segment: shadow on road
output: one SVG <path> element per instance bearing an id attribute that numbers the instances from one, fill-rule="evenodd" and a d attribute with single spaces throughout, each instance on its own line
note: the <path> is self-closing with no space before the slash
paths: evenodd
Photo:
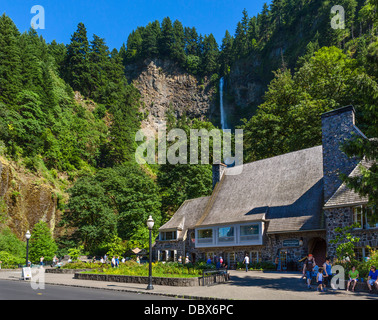
<path id="1" fill-rule="evenodd" d="M 247 287 L 252 288 L 254 287 L 259 288 L 275 290 L 297 292 L 317 292 L 317 285 L 312 285 L 312 289 L 310 291 L 307 287 L 306 279 L 300 280 L 300 273 L 297 278 L 293 277 L 294 273 L 290 276 L 286 276 L 283 274 L 279 277 L 274 277 L 270 278 L 269 275 L 264 276 L 248 275 L 240 275 L 240 276 L 233 274 L 227 285 L 243 288 Z M 335 290 L 328 288 L 325 292 L 319 292 L 319 294 L 324 295 L 331 295 L 336 296 L 341 295 L 345 295 L 347 291 L 341 290 Z M 362 292 L 350 293 L 348 294 L 353 295 L 357 295 L 360 297 L 364 297 L 368 299 L 378 299 L 378 295 L 372 295 Z"/>

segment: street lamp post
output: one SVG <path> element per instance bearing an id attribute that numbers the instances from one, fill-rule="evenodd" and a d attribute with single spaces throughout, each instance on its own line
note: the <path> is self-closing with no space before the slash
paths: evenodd
<path id="1" fill-rule="evenodd" d="M 28 259 L 29 243 L 29 239 L 31 238 L 31 234 L 30 234 L 29 230 L 28 230 L 25 236 L 27 241 L 26 250 L 26 263 L 25 267 L 28 267 Z"/>
<path id="2" fill-rule="evenodd" d="M 147 290 L 152 290 L 154 289 L 152 283 L 152 229 L 154 225 L 154 220 L 153 220 L 151 215 L 150 215 L 147 221 L 147 226 L 149 230 L 149 282 L 147 288 Z"/>

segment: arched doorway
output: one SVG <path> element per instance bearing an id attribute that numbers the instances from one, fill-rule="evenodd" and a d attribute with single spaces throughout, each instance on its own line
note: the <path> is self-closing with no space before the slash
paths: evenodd
<path id="1" fill-rule="evenodd" d="M 326 241 L 322 238 L 318 237 L 310 240 L 309 243 L 308 247 L 309 253 L 313 254 L 316 264 L 320 267 L 324 264 L 326 256 L 327 248 Z"/>

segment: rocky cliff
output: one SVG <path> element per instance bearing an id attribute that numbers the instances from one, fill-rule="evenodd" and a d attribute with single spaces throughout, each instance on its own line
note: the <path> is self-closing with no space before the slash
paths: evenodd
<path id="1" fill-rule="evenodd" d="M 146 119 L 142 122 L 142 128 L 149 128 L 156 131 L 160 123 L 164 120 L 168 110 L 172 111 L 178 118 L 185 113 L 190 117 L 201 118 L 199 119 L 211 118 L 216 110 L 216 102 L 214 96 L 215 92 L 214 85 L 206 78 L 202 79 L 189 74 L 175 63 L 169 60 L 155 59 L 147 59 L 137 64 L 129 65 L 126 68 L 126 76 L 128 80 L 133 82 L 134 86 L 140 91 L 142 100 L 145 106 Z"/>
<path id="2" fill-rule="evenodd" d="M 27 230 L 31 230 L 38 221 L 42 220 L 48 223 L 52 231 L 56 233 L 55 225 L 59 218 L 61 213 L 57 208 L 58 199 L 57 196 L 57 191 L 51 184 L 47 183 L 44 179 L 29 172 L 22 167 L 0 156 L 0 223 L 4 224 L 10 227 L 13 232 L 17 235 L 19 239 L 23 239 Z"/>

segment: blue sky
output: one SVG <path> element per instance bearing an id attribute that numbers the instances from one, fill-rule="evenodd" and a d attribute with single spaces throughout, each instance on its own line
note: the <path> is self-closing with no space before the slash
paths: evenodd
<path id="1" fill-rule="evenodd" d="M 138 26 L 145 26 L 150 22 L 156 20 L 162 21 L 164 17 L 168 16 L 173 20 L 177 19 L 182 22 L 184 26 L 196 27 L 198 33 L 205 34 L 213 33 L 216 39 L 220 43 L 227 28 L 233 35 L 237 22 L 241 20 L 243 8 L 247 9 L 249 16 L 253 16 L 262 11 L 263 2 L 271 3 L 269 0 L 176 0 L 133 0 L 109 0 L 105 1 L 93 0 L 48 0 L 0 0 L 0 14 L 5 12 L 15 23 L 21 32 L 27 31 L 30 27 L 31 20 L 35 14 L 30 13 L 32 7 L 36 5 L 42 5 L 45 11 L 45 30 L 40 29 L 36 31 L 49 42 L 55 39 L 59 43 L 68 43 L 79 22 L 83 22 L 87 29 L 89 39 L 91 40 L 93 33 L 105 39 L 107 44 L 111 49 L 115 48 L 119 49 L 123 42 L 126 42 L 128 34 Z"/>

